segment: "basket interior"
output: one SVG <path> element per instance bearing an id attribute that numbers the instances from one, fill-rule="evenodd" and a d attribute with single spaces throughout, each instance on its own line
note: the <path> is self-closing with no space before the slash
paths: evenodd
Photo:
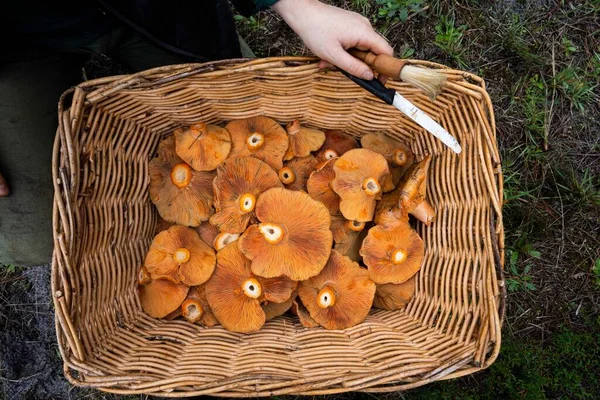
<path id="1" fill-rule="evenodd" d="M 146 80 L 96 99 L 91 91 L 71 134 L 77 169 L 69 174 L 68 161 L 64 170 L 73 187 L 62 192 L 67 218 L 59 217 L 56 226 L 57 237 L 63 234 L 68 251 L 56 251 L 57 285 L 66 296 L 57 308 L 65 311 L 58 340 L 73 383 L 124 393 L 146 392 L 164 395 L 201 394 L 240 396 L 294 393 L 317 394 L 355 390 L 384 391 L 414 387 L 441 378 L 472 372 L 493 361 L 492 349 L 499 345 L 499 291 L 496 270 L 498 263 L 497 210 L 501 202 L 493 122 L 480 91 L 466 89 L 476 85 L 449 85 L 433 103 L 416 89 L 395 81 L 388 84 L 440 122 L 464 147 L 459 157 L 399 112 L 363 91 L 337 72 L 317 72 L 315 67 L 284 65 L 278 68 L 201 73 L 156 83 L 166 75 L 146 75 Z M 155 320 L 143 314 L 136 293 L 136 273 L 153 238 L 157 214 L 147 192 L 149 163 L 161 139 L 175 128 L 199 121 L 219 123 L 262 114 L 284 123 L 295 119 L 321 129 L 341 129 L 357 137 L 377 130 L 406 141 L 420 160 L 429 152 L 433 155 L 428 185 L 428 197 L 437 213 L 437 221 L 428 228 L 419 223 L 416 228 L 425 241 L 425 258 L 417 279 L 415 296 L 406 309 L 399 311 L 372 310 L 365 322 L 342 332 L 303 328 L 295 319 L 283 316 L 268 322 L 261 331 L 250 334 L 229 333 L 221 327 L 205 328 L 182 321 Z M 73 159 L 66 144 L 60 151 L 60 160 Z"/>

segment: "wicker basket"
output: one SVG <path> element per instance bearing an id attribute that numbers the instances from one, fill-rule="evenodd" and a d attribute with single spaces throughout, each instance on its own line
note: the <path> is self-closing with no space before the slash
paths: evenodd
<path id="1" fill-rule="evenodd" d="M 207 394 L 230 397 L 244 397 L 290 394 L 329 394 L 349 391 L 388 392 L 418 387 L 432 381 L 468 375 L 489 366 L 498 355 L 505 304 L 503 273 L 502 177 L 491 104 L 481 78 L 432 63 L 417 63 L 441 69 L 449 78 L 441 95 L 433 103 L 418 90 L 399 82 L 387 83 L 430 114 L 459 139 L 464 151 L 458 156 L 398 112 L 336 72 L 319 70 L 314 58 L 289 57 L 252 60 L 229 60 L 220 62 L 163 67 L 133 75 L 104 78 L 86 82 L 63 94 L 59 104 L 59 126 L 52 156 L 55 194 L 53 220 L 55 245 L 52 278 L 58 341 L 66 376 L 73 384 L 121 394 L 140 393 L 177 397 Z M 250 335 L 227 332 L 222 327 L 204 328 L 181 321 L 154 320 L 142 312 L 136 293 L 136 273 L 153 237 L 157 214 L 148 194 L 148 163 L 162 138 L 179 126 L 202 120 L 216 123 L 263 114 L 285 123 L 296 118 L 320 128 L 341 129 L 358 137 L 366 132 L 381 131 L 409 142 L 418 159 L 430 152 L 433 156 L 427 192 L 438 217 L 434 225 L 416 227 L 425 241 L 425 258 L 417 279 L 415 296 L 404 311 L 373 310 L 362 324 L 343 331 L 303 328 L 298 321 L 286 316 L 267 322 L 263 329 Z"/>

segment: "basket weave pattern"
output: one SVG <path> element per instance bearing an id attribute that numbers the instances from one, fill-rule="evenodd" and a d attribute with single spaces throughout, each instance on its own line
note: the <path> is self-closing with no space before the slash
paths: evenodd
<path id="1" fill-rule="evenodd" d="M 55 197 L 53 218 L 55 246 L 52 275 L 58 342 L 67 378 L 75 385 L 94 387 L 117 393 L 146 393 L 175 397 L 205 394 L 232 397 L 291 394 L 328 394 L 349 391 L 387 392 L 415 387 L 434 381 L 466 375 L 491 365 L 499 351 L 505 297 L 502 274 L 504 239 L 502 219 L 502 180 L 492 107 L 481 78 L 426 62 L 418 63 L 439 69 L 449 77 L 442 93 L 433 103 L 418 90 L 400 82 L 387 83 L 449 129 L 463 147 L 463 154 L 457 155 L 392 107 L 381 102 L 337 72 L 320 71 L 314 58 L 289 57 L 254 60 L 233 60 L 211 63 L 164 67 L 128 76 L 112 77 L 86 82 L 63 94 L 59 104 L 59 124 L 53 154 Z M 294 119 L 322 129 L 342 129 L 358 138 L 364 133 L 380 131 L 409 143 L 418 160 L 428 153 L 433 155 L 428 184 L 428 197 L 438 216 L 430 227 L 416 226 L 425 243 L 425 258 L 417 279 L 415 296 L 405 310 L 398 311 L 373 310 L 363 323 L 342 331 L 303 328 L 297 320 L 284 316 L 268 322 L 258 333 L 242 334 L 225 331 L 222 327 L 204 328 L 181 321 L 154 320 L 143 313 L 136 295 L 136 274 L 153 237 L 157 214 L 148 194 L 148 165 L 161 139 L 177 127 L 200 121 L 216 123 L 263 114 L 284 123 Z"/>

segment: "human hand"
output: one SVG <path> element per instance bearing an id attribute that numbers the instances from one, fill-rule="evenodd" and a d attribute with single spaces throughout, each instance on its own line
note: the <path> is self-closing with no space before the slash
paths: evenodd
<path id="1" fill-rule="evenodd" d="M 374 31 L 368 19 L 359 14 L 322 3 L 317 0 L 278 0 L 272 7 L 299 36 L 313 53 L 324 61 L 319 64 L 322 68 L 330 63 L 360 78 L 370 79 L 374 77 L 372 70 L 366 64 L 349 54 L 346 50 L 352 48 L 371 51 L 376 54 L 386 54 L 393 55 L 393 49 L 384 38 Z"/>
<path id="2" fill-rule="evenodd" d="M 9 187 L 1 173 L 0 174 L 0 197 L 8 196 L 10 194 L 10 190 Z"/>

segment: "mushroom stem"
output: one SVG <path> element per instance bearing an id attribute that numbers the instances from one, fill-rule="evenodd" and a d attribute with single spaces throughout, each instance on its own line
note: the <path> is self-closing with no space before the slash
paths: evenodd
<path id="1" fill-rule="evenodd" d="M 322 288 L 319 293 L 317 297 L 317 302 L 319 307 L 326 309 L 334 305 L 336 301 L 336 295 L 334 289 L 328 286 Z"/>
<path id="2" fill-rule="evenodd" d="M 260 284 L 257 279 L 253 278 L 247 278 L 242 284 L 242 289 L 245 295 L 250 298 L 255 299 L 259 298 L 262 294 L 262 288 Z"/>
<path id="3" fill-rule="evenodd" d="M 370 177 L 366 179 L 365 179 L 362 186 L 363 189 L 366 194 L 372 196 L 377 194 L 381 191 L 381 187 L 379 183 L 378 183 L 376 179 Z"/>
<path id="4" fill-rule="evenodd" d="M 434 221 L 436 216 L 435 211 L 429 202 L 425 200 L 419 204 L 411 213 L 412 215 L 427 226 L 428 226 Z"/>
<path id="5" fill-rule="evenodd" d="M 299 120 L 294 120 L 286 125 L 286 130 L 289 135 L 294 135 L 300 132 L 301 126 Z"/>
<path id="6" fill-rule="evenodd" d="M 284 236 L 284 232 L 283 227 L 277 224 L 271 223 L 262 223 L 258 225 L 259 231 L 264 237 L 267 242 L 271 244 L 276 244 L 280 242 Z"/>
<path id="7" fill-rule="evenodd" d="M 339 156 L 337 152 L 336 151 L 332 149 L 329 149 L 325 151 L 324 156 L 325 160 L 329 160 L 335 158 L 336 158 Z"/>
<path id="8" fill-rule="evenodd" d="M 205 136 L 208 132 L 207 126 L 204 122 L 200 122 L 190 126 L 190 130 L 193 135 L 194 135 L 195 139 L 196 140 L 197 140 Z M 190 146 L 190 149 L 193 144 L 193 142 Z"/>
<path id="9" fill-rule="evenodd" d="M 403 166 L 407 163 L 408 159 L 408 155 L 405 150 L 406 149 L 399 148 L 394 151 L 393 155 L 393 159 L 394 163 L 398 166 Z"/>
<path id="10" fill-rule="evenodd" d="M 240 234 L 235 234 L 224 232 L 218 234 L 215 238 L 213 242 L 213 247 L 214 247 L 216 251 L 218 251 L 222 249 L 229 244 L 235 241 L 239 238 Z"/>
<path id="11" fill-rule="evenodd" d="M 287 185 L 294 183 L 296 180 L 296 175 L 294 171 L 290 168 L 289 167 L 285 167 L 281 169 L 280 169 L 278 173 L 281 182 Z"/>
<path id="12" fill-rule="evenodd" d="M 249 212 L 253 211 L 256 203 L 256 199 L 254 195 L 250 193 L 246 193 L 239 197 L 238 203 L 240 211 L 243 214 L 249 213 Z"/>
<path id="13" fill-rule="evenodd" d="M 195 323 L 199 321 L 203 317 L 204 313 L 204 309 L 199 301 L 195 299 L 186 299 L 182 304 L 181 308 L 183 317 L 190 323 Z"/>
<path id="14" fill-rule="evenodd" d="M 353 221 L 346 221 L 345 224 L 346 228 L 350 230 L 355 232 L 359 232 L 363 230 L 365 226 L 365 222 Z"/>
<path id="15" fill-rule="evenodd" d="M 264 142 L 264 135 L 260 133 L 256 132 L 255 132 L 248 136 L 248 137 L 246 141 L 247 145 L 250 150 L 257 150 L 263 146 Z"/>
<path id="16" fill-rule="evenodd" d="M 138 276 L 138 282 L 140 285 L 144 285 L 148 283 L 152 280 L 151 276 L 147 269 L 143 266 L 139 269 Z"/>
<path id="17" fill-rule="evenodd" d="M 408 255 L 407 251 L 406 250 L 401 248 L 397 248 L 392 252 L 391 257 L 390 257 L 393 264 L 398 265 L 403 263 L 407 259 Z"/>
<path id="18" fill-rule="evenodd" d="M 189 185 L 192 178 L 192 169 L 188 164 L 184 163 L 179 163 L 172 168 L 170 176 L 172 183 L 176 186 L 181 189 L 186 187 Z"/>
<path id="19" fill-rule="evenodd" d="M 176 263 L 181 264 L 187 262 L 190 258 L 190 251 L 185 248 L 178 248 L 173 254 L 173 259 Z"/>

